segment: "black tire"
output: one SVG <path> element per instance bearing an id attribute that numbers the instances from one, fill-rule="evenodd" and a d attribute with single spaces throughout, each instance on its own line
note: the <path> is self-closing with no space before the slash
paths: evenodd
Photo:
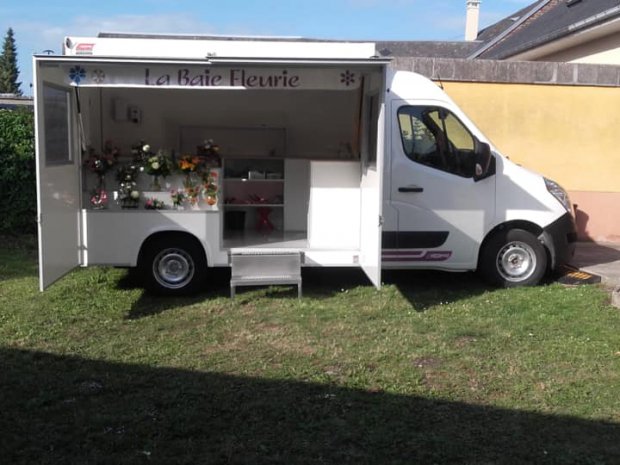
<path id="1" fill-rule="evenodd" d="M 182 234 L 171 233 L 157 237 L 146 243 L 140 258 L 139 269 L 145 289 L 151 293 L 162 295 L 188 295 L 199 291 L 205 280 L 207 271 L 207 264 L 204 251 L 200 243 L 193 237 Z"/>
<path id="2" fill-rule="evenodd" d="M 506 287 L 533 286 L 539 284 L 547 270 L 547 254 L 545 248 L 532 233 L 520 228 L 496 232 L 486 243 L 481 251 L 479 263 L 479 270 L 487 281 L 495 285 Z"/>

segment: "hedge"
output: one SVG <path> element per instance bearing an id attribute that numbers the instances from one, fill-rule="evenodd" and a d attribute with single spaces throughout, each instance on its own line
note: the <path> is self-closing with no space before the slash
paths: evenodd
<path id="1" fill-rule="evenodd" d="M 0 233 L 16 234 L 31 233 L 36 232 L 36 183 L 34 137 L 34 123 L 32 111 L 26 109 L 10 110 L 0 109 Z"/>

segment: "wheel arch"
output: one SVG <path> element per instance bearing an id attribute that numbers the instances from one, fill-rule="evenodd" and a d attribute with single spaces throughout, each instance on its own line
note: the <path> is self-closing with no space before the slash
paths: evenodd
<path id="1" fill-rule="evenodd" d="M 208 251 L 200 240 L 193 234 L 187 231 L 169 230 L 162 231 L 158 231 L 151 234 L 143 240 L 138 253 L 137 264 L 139 267 L 146 251 L 152 244 L 165 238 L 171 241 L 179 240 L 180 241 L 191 241 L 203 252 L 206 265 L 211 263 Z"/>
<path id="2" fill-rule="evenodd" d="M 532 222 L 524 220 L 511 220 L 497 225 L 488 232 L 484 238 L 478 250 L 477 265 L 478 269 L 480 266 L 481 252 L 492 237 L 500 231 L 507 231 L 513 229 L 521 229 L 529 232 L 539 239 L 543 246 L 547 255 L 547 270 L 555 268 L 555 255 L 553 249 L 553 243 L 545 239 L 544 229 L 540 226 Z"/>

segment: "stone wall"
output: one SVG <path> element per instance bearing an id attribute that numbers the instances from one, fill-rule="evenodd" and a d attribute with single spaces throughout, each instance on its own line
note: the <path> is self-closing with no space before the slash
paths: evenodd
<path id="1" fill-rule="evenodd" d="M 391 66 L 396 69 L 416 72 L 434 80 L 469 82 L 506 83 L 593 86 L 616 87 L 620 86 L 620 66 L 571 63 L 547 62 L 519 62 L 487 60 L 398 57 L 392 61 Z"/>

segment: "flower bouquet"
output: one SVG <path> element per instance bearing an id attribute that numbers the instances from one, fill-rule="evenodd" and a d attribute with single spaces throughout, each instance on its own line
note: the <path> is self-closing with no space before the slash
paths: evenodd
<path id="1" fill-rule="evenodd" d="M 98 179 L 97 187 L 92 191 L 90 201 L 94 209 L 102 209 L 107 207 L 108 197 L 105 187 L 105 174 L 116 164 L 119 154 L 119 149 L 113 146 L 108 140 L 104 146 L 103 154 L 95 153 L 94 149 L 90 148 L 88 158 L 84 161 L 84 165 L 92 172 L 97 175 Z"/>
<path id="2" fill-rule="evenodd" d="M 150 145 L 143 141 L 140 141 L 137 145 L 132 146 L 131 150 L 133 158 L 134 163 L 144 166 L 148 158 L 154 155 L 151 149 Z"/>
<path id="3" fill-rule="evenodd" d="M 118 199 L 122 208 L 137 208 L 140 197 L 140 193 L 138 189 L 136 180 L 139 173 L 139 167 L 135 164 L 131 164 L 120 167 L 117 171 L 117 180 L 119 183 L 119 191 Z"/>
<path id="4" fill-rule="evenodd" d="M 181 189 L 176 189 L 178 190 L 172 190 L 171 193 L 171 199 L 174 207 L 179 210 L 183 209 L 183 204 L 187 199 L 188 197 L 185 191 Z"/>
<path id="5" fill-rule="evenodd" d="M 103 187 L 98 189 L 92 189 L 90 193 L 90 201 L 92 208 L 98 210 L 107 208 L 108 200 L 108 196 L 107 191 Z"/>
<path id="6" fill-rule="evenodd" d="M 178 161 L 177 165 L 179 170 L 186 175 L 183 183 L 185 188 L 191 187 L 195 184 L 192 180 L 192 174 L 198 172 L 201 167 L 201 161 L 200 157 L 196 156 L 188 155 L 183 155 Z"/>
<path id="7" fill-rule="evenodd" d="M 209 206 L 214 206 L 217 202 L 218 185 L 217 182 L 218 174 L 216 170 L 207 170 L 203 176 L 204 188 L 205 200 Z"/>
<path id="8" fill-rule="evenodd" d="M 146 159 L 144 168 L 147 173 L 155 178 L 152 185 L 153 190 L 157 191 L 161 190 L 161 186 L 159 182 L 159 176 L 165 177 L 169 175 L 171 171 L 171 167 L 172 163 L 170 157 L 160 149 L 155 155 L 150 156 Z"/>
<path id="9" fill-rule="evenodd" d="M 164 201 L 158 199 L 154 197 L 150 197 L 145 200 L 145 206 L 144 204 L 145 209 L 153 210 L 157 210 L 164 209 L 165 205 Z"/>
<path id="10" fill-rule="evenodd" d="M 191 185 L 185 187 L 185 196 L 186 198 L 189 202 L 192 207 L 197 207 L 198 202 L 201 191 L 200 187 L 198 186 Z"/>
<path id="11" fill-rule="evenodd" d="M 219 147 L 211 138 L 205 141 L 204 146 L 198 146 L 198 155 L 205 159 L 205 165 L 209 168 L 216 168 L 221 167 L 221 157 L 219 153 Z"/>
<path id="12" fill-rule="evenodd" d="M 84 162 L 88 169 L 99 176 L 103 175 L 115 165 L 119 154 L 118 149 L 106 146 L 103 153 L 99 154 L 95 153 L 94 149 L 90 148 L 89 151 L 89 156 Z"/>

